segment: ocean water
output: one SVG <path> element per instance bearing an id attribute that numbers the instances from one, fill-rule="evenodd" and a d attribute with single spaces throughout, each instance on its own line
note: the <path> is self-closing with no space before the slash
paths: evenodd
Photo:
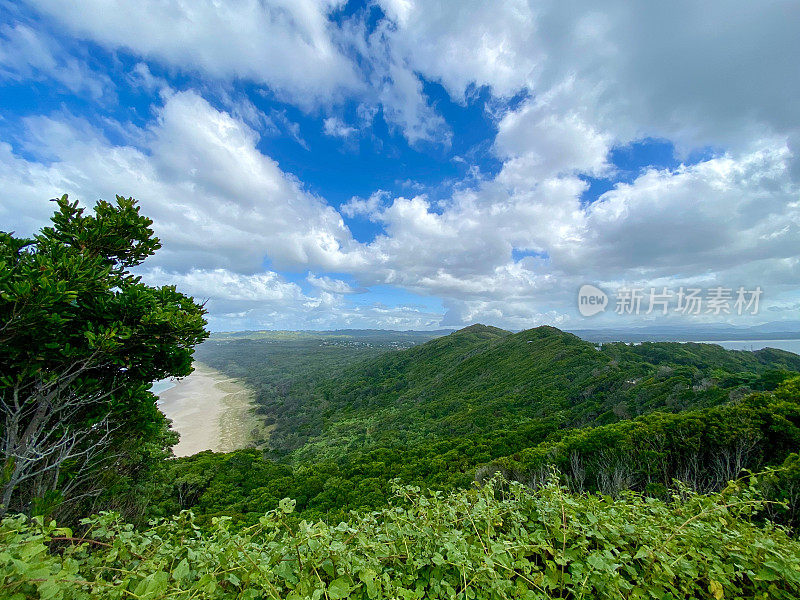
<path id="1" fill-rule="evenodd" d="M 768 347 L 784 350 L 798 354 L 800 354 L 800 339 L 786 340 L 772 340 L 767 339 L 763 340 L 749 340 L 743 341 L 739 340 L 717 341 L 716 340 L 703 342 L 704 343 L 717 344 L 729 350 L 744 350 L 753 351 L 762 349 Z"/>
<path id="2" fill-rule="evenodd" d="M 172 378 L 166 378 L 168 379 L 159 380 L 153 383 L 150 389 L 152 393 L 158 396 L 165 391 L 175 386 L 177 382 Z"/>

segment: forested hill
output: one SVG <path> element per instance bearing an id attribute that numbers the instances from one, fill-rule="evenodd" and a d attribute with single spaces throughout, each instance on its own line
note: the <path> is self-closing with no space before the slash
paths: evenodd
<path id="1" fill-rule="evenodd" d="M 800 371 L 800 356 L 770 348 L 756 352 L 729 351 L 712 344 L 683 343 L 595 344 L 549 326 L 514 333 L 482 325 L 474 325 L 398 352 L 386 347 L 366 350 L 335 348 L 314 344 L 303 348 L 293 346 L 287 355 L 280 354 L 281 345 L 256 341 L 204 344 L 197 353 L 201 360 L 247 380 L 257 391 L 258 409 L 271 427 L 267 445 L 282 455 L 292 453 L 295 459 L 333 457 L 355 450 L 507 431 L 546 423 L 549 429 L 608 424 L 658 410 L 673 412 L 715 406 L 743 396 L 750 391 L 772 389 L 790 372 Z M 308 353 L 308 368 L 302 367 Z"/>
<path id="2" fill-rule="evenodd" d="M 768 389 L 788 371 L 800 371 L 800 356 L 771 348 L 756 352 L 728 351 L 716 345 L 688 343 L 606 344 L 599 346 L 552 327 L 541 327 L 514 334 L 495 328 L 475 325 L 401 352 L 384 354 L 364 364 L 355 365 L 323 385 L 322 428 L 307 449 L 306 456 L 321 451 L 397 443 L 509 429 L 544 418 L 558 428 L 615 422 L 657 410 L 677 411 L 718 405 L 753 390 Z"/>
<path id="3" fill-rule="evenodd" d="M 430 490 L 468 489 L 479 476 L 499 470 L 520 481 L 539 480 L 555 463 L 578 491 L 635 488 L 667 500 L 673 476 L 688 481 L 698 489 L 717 489 L 740 469 L 782 465 L 800 447 L 799 378 L 781 393 L 775 390 L 800 370 L 800 356 L 778 350 L 728 351 L 716 345 L 688 343 L 594 344 L 548 326 L 515 333 L 476 325 L 398 352 L 387 348 L 329 347 L 326 340 L 312 339 L 286 346 L 258 339 L 200 346 L 201 359 L 223 369 L 237 364 L 237 373 L 256 388 L 260 411 L 270 423 L 266 456 L 258 449 L 225 454 L 204 453 L 170 462 L 168 499 L 153 507 L 153 515 L 168 515 L 190 507 L 207 518 L 226 515 L 241 523 L 251 523 L 286 496 L 297 499 L 297 509 L 306 517 L 343 518 L 349 510 L 384 506 L 394 479 Z"/>

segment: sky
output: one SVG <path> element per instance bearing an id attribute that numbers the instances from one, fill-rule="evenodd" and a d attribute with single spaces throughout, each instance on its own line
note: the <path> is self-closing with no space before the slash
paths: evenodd
<path id="1" fill-rule="evenodd" d="M 49 221 L 53 198 L 66 193 L 86 206 L 119 195 L 136 197 L 164 246 L 137 271 L 149 285 L 172 285 L 206 303 L 211 330 L 372 328 L 437 329 L 479 322 L 517 330 L 545 324 L 568 328 L 800 321 L 800 35 L 800 2 L 720 0 L 659 2 L 509 1 L 173 0 L 0 0 L 0 229 L 29 236 Z M 579 309 L 578 290 L 588 284 L 608 294 L 605 310 L 586 318 Z M 694 288 L 707 300 L 699 312 L 681 310 L 679 294 Z M 759 305 L 743 311 L 736 298 L 758 290 Z M 670 296 L 669 307 L 646 310 L 655 292 Z M 641 311 L 621 302 L 632 293 L 644 298 Z M 729 300 L 722 309 L 710 302 L 716 288 Z"/>

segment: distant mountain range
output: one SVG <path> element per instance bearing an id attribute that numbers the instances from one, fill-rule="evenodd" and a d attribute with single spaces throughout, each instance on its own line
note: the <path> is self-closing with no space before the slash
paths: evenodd
<path id="1" fill-rule="evenodd" d="M 691 325 L 679 326 L 671 325 L 621 328 L 586 329 L 570 329 L 569 332 L 586 340 L 597 342 L 626 341 L 631 342 L 650 341 L 741 341 L 771 339 L 800 339 L 800 321 L 777 321 L 754 326 L 734 326 L 726 324 Z"/>
<path id="2" fill-rule="evenodd" d="M 743 341 L 768 339 L 772 340 L 781 339 L 791 340 L 800 339 L 800 321 L 777 321 L 754 326 L 735 326 L 727 324 L 686 325 L 680 326 L 672 325 L 587 329 L 564 329 L 585 340 L 596 342 L 625 341 L 629 342 L 652 341 Z M 256 339 L 269 339 L 278 340 L 328 338 L 349 339 L 363 341 L 384 342 L 388 340 L 421 343 L 453 333 L 456 329 L 427 330 L 423 331 L 411 330 L 402 331 L 375 329 L 342 329 L 338 330 L 307 330 L 303 331 L 253 330 L 229 332 L 216 332 L 211 335 L 211 340 Z"/>
<path id="3" fill-rule="evenodd" d="M 209 338 L 213 341 L 236 340 L 242 339 L 286 341 L 292 340 L 335 339 L 340 340 L 345 339 L 364 342 L 384 343 L 388 341 L 402 342 L 421 343 L 452 333 L 455 329 L 448 329 L 417 331 L 413 330 L 401 331 L 377 329 L 342 329 L 340 330 L 250 330 L 227 332 L 213 332 Z"/>

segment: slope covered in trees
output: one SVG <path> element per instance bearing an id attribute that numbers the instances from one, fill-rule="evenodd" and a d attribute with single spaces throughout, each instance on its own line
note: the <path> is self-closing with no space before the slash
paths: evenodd
<path id="1" fill-rule="evenodd" d="M 774 514 L 780 513 L 785 520 L 796 524 L 800 513 L 800 481 L 796 468 L 800 445 L 800 379 L 796 377 L 781 384 L 774 393 L 755 393 L 740 401 L 706 409 L 687 411 L 675 414 L 656 412 L 631 420 L 603 426 L 559 431 L 540 444 L 495 461 L 482 467 L 479 480 L 499 471 L 507 477 L 534 487 L 546 480 L 555 466 L 573 491 L 617 494 L 624 490 L 637 490 L 666 499 L 676 480 L 697 492 L 717 491 L 744 471 L 758 471 L 766 467 L 786 466 L 783 478 L 769 478 L 770 494 L 789 504 L 779 509 L 772 507 Z"/>
<path id="2" fill-rule="evenodd" d="M 527 483 L 539 482 L 554 464 L 570 478 L 577 440 L 588 439 L 582 450 L 589 456 L 600 456 L 610 465 L 607 473 L 585 457 L 577 456 L 578 467 L 586 472 L 580 490 L 617 491 L 628 486 L 666 499 L 673 477 L 695 477 L 697 490 L 717 489 L 742 469 L 781 465 L 800 445 L 796 406 L 800 393 L 786 383 L 778 398 L 774 389 L 800 365 L 799 356 L 779 351 L 731 352 L 714 345 L 676 343 L 596 346 L 549 327 L 517 333 L 475 326 L 403 351 L 389 352 L 352 367 L 312 389 L 311 406 L 303 406 L 319 425 L 309 444 L 267 461 L 257 449 L 224 455 L 207 453 L 169 463 L 172 485 L 153 513 L 161 516 L 192 507 L 207 518 L 226 515 L 241 523 L 254 523 L 263 509 L 273 509 L 284 495 L 297 499 L 297 510 L 310 518 L 344 519 L 349 509 L 370 509 L 384 505 L 394 479 L 434 490 L 465 489 L 479 476 L 498 471 Z M 285 424 L 297 423 L 289 404 L 283 403 Z M 658 476 L 641 468 L 652 460 Z M 717 463 L 730 456 L 725 469 Z"/>
<path id="3" fill-rule="evenodd" d="M 442 331 L 424 332 L 403 332 L 372 330 L 343 330 L 330 332 L 295 332 L 269 331 L 217 333 L 195 350 L 197 359 L 232 376 L 243 379 L 255 392 L 256 413 L 262 417 L 265 427 L 262 438 L 269 438 L 269 447 L 280 455 L 302 446 L 321 429 L 321 414 L 318 409 L 322 396 L 319 384 L 338 375 L 344 368 L 395 350 L 402 350 L 447 333 Z"/>
<path id="4" fill-rule="evenodd" d="M 259 409 L 274 427 L 268 445 L 281 453 L 292 452 L 297 459 L 332 458 L 356 450 L 491 433 L 544 423 L 557 429 L 616 422 L 658 410 L 674 412 L 718 405 L 746 395 L 749 391 L 774 388 L 789 372 L 800 371 L 800 355 L 773 349 L 750 352 L 729 351 L 715 345 L 690 343 L 594 344 L 551 327 L 542 327 L 513 334 L 496 328 L 475 325 L 403 351 L 388 352 L 338 373 L 334 368 L 326 379 L 305 375 L 301 364 L 296 377 L 283 383 L 287 393 L 262 394 Z M 265 355 L 262 366 L 244 371 L 214 357 L 227 351 L 222 346 L 205 351 L 204 359 L 263 390 L 272 377 L 265 371 L 271 358 Z M 257 351 L 245 360 L 259 361 Z"/>

